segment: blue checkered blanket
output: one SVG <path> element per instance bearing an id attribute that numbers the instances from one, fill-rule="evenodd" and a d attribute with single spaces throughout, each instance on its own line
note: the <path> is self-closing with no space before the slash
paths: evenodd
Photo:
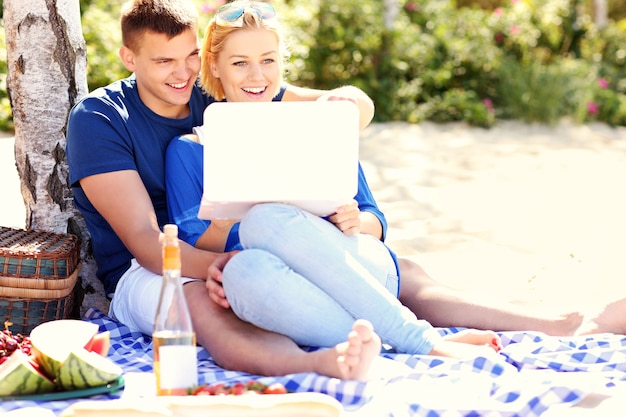
<path id="1" fill-rule="evenodd" d="M 230 383 L 255 379 L 267 384 L 280 381 L 292 392 L 321 392 L 334 397 L 342 403 L 348 416 L 422 416 L 426 417 L 457 416 L 540 416 L 551 407 L 574 405 L 589 393 L 601 390 L 609 391 L 626 383 L 626 336 L 602 335 L 571 337 L 551 337 L 537 332 L 501 332 L 503 347 L 499 361 L 480 357 L 468 362 L 431 356 L 397 354 L 385 351 L 374 365 L 374 378 L 369 382 L 344 381 L 311 373 L 301 373 L 278 377 L 264 377 L 226 370 L 216 365 L 205 349 L 198 348 L 200 384 L 209 384 L 219 382 Z M 136 333 L 95 309 L 90 309 L 83 319 L 98 324 L 101 331 L 110 331 L 112 344 L 109 357 L 124 369 L 124 375 L 152 373 L 152 345 L 150 337 Z M 41 402 L 29 401 L 0 401 L 0 410 L 5 411 L 36 406 L 51 410 L 57 415 L 74 401 L 81 399 Z M 106 400 L 120 398 L 124 393 L 124 389 L 111 394 L 93 396 L 89 400 Z M 443 334 L 459 331 L 455 328 L 438 329 Z"/>

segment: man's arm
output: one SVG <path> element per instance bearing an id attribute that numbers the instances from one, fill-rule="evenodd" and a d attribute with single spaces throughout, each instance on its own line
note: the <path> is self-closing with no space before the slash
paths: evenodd
<path id="1" fill-rule="evenodd" d="M 137 172 L 133 170 L 124 170 L 89 176 L 80 181 L 83 190 L 95 208 L 104 217 L 127 248 L 142 266 L 151 271 L 160 274 L 162 270 L 162 249 L 159 238 L 161 234 L 150 198 Z M 181 241 L 182 271 L 183 276 L 195 278 L 206 279 L 208 268 L 218 254 L 197 249 Z"/>
<path id="2" fill-rule="evenodd" d="M 357 105 L 359 109 L 360 119 L 360 128 L 363 129 L 369 125 L 373 119 L 375 108 L 374 104 L 370 97 L 357 87 L 351 86 L 345 86 L 330 90 L 321 90 L 298 87 L 289 85 L 285 91 L 283 97 L 283 101 L 305 101 L 326 100 L 338 97 L 353 100 Z"/>

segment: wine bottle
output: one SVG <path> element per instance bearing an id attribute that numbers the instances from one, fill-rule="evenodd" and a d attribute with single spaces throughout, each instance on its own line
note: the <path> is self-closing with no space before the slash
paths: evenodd
<path id="1" fill-rule="evenodd" d="M 181 283 L 181 263 L 180 248 L 178 242 L 178 227 L 173 224 L 166 224 L 162 235 L 163 257 L 163 271 L 162 286 L 155 318 L 153 334 L 154 371 L 156 379 L 157 395 L 185 395 L 198 384 L 196 341 L 196 336 L 192 326 L 191 318 Z"/>

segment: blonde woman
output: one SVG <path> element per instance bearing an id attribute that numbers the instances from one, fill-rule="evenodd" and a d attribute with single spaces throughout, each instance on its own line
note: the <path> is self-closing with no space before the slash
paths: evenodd
<path id="1" fill-rule="evenodd" d="M 178 224 L 183 238 L 193 245 L 231 253 L 213 266 L 207 285 L 214 300 L 225 308 L 231 308 L 239 318 L 261 328 L 287 336 L 300 345 L 331 347 L 341 342 L 357 320 L 366 319 L 383 341 L 402 353 L 439 355 L 463 358 L 492 354 L 499 349 L 499 337 L 492 331 L 467 331 L 443 339 L 428 322 L 419 319 L 398 301 L 399 273 L 395 254 L 383 243 L 386 221 L 370 192 L 363 171 L 359 170 L 359 188 L 353 203 L 340 207 L 329 218 L 321 218 L 293 206 L 284 204 L 258 204 L 239 223 L 199 220 L 196 216 L 202 190 L 202 145 L 182 136 L 172 142 L 166 154 L 169 216 Z M 286 52 L 276 11 L 267 3 L 244 0 L 229 3 L 221 7 L 209 24 L 201 53 L 202 62 L 201 83 L 208 94 L 219 100 L 256 102 L 301 100 L 284 88 L 282 78 L 282 65 Z M 322 99 L 349 99 L 359 106 L 363 127 L 372 119 L 372 103 L 357 89 L 345 88 L 328 94 Z M 232 175 L 239 175 L 234 166 Z"/>

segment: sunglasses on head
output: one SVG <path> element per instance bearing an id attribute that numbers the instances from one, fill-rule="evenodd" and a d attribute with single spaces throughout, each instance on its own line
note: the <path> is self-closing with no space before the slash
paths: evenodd
<path id="1" fill-rule="evenodd" d="M 223 26 L 228 26 L 241 27 L 243 24 L 243 17 L 246 11 L 256 13 L 258 17 L 264 20 L 274 18 L 276 15 L 276 11 L 270 4 L 262 2 L 249 2 L 242 6 L 235 3 L 227 3 L 219 7 L 216 13 L 216 24 Z"/>

